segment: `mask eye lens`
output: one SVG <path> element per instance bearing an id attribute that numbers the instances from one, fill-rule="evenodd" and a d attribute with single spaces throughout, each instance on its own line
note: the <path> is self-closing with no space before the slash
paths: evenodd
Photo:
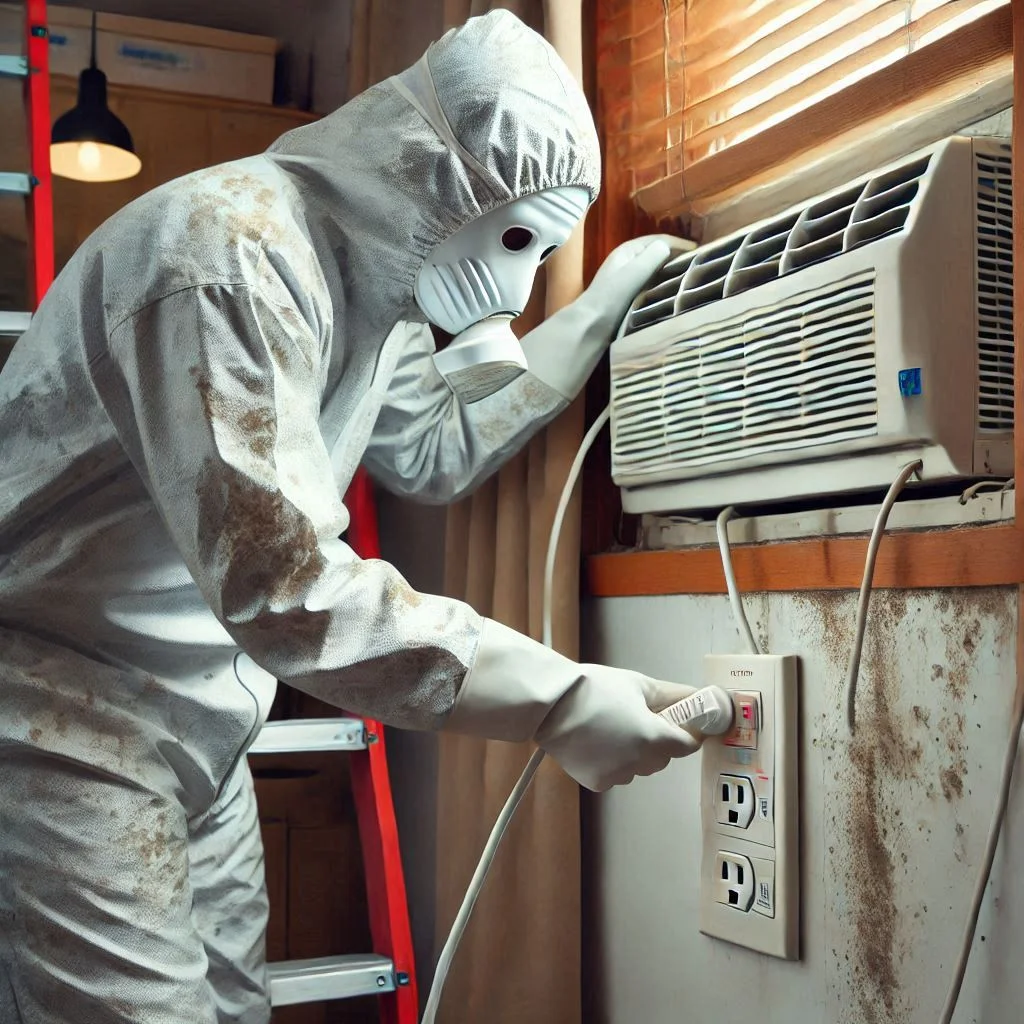
<path id="1" fill-rule="evenodd" d="M 523 227 L 511 227 L 504 232 L 501 239 L 502 244 L 507 251 L 512 252 L 521 252 L 531 244 L 535 237 L 532 231 Z"/>
<path id="2" fill-rule="evenodd" d="M 557 245 L 552 245 L 543 251 L 540 261 L 543 264 L 548 258 L 558 247 Z"/>

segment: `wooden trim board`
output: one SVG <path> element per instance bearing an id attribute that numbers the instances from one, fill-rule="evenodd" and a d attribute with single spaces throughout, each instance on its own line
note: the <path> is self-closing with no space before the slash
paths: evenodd
<path id="1" fill-rule="evenodd" d="M 886 535 L 879 550 L 874 577 L 875 587 L 910 589 L 1010 585 L 1024 582 L 1024 533 L 1015 525 Z M 732 558 L 739 588 L 744 592 L 858 589 L 861 583 L 867 546 L 867 537 L 836 537 L 801 541 L 733 547 Z M 589 594 L 598 597 L 648 596 L 674 594 L 715 594 L 727 592 L 718 547 L 681 550 L 597 555 L 588 559 L 586 576 Z"/>

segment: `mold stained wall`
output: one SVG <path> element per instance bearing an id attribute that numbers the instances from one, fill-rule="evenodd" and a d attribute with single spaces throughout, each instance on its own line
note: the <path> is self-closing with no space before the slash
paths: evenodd
<path id="1" fill-rule="evenodd" d="M 705 937 L 697 929 L 700 861 L 699 757 L 674 764 L 658 775 L 585 801 L 587 1020 L 593 1024 L 758 1021 L 765 1024 L 934 1024 L 943 1004 L 990 823 L 1015 680 L 1016 589 L 923 592 L 877 591 L 873 594 L 859 687 L 857 736 L 846 734 L 842 690 L 854 625 L 855 593 L 747 595 L 747 612 L 764 651 L 800 655 L 802 961 L 786 963 Z M 700 686 L 702 655 L 743 651 L 726 597 L 672 596 L 591 600 L 586 608 L 586 658 Z M 1011 803 L 956 1019 L 957 1024 L 1017 1024 L 1022 1018 L 1024 972 L 1019 969 L 1020 938 L 1024 930 L 1024 799 L 1024 766 L 1019 763 Z M 1008 111 L 967 130 L 979 134 L 1009 134 Z"/>
<path id="2" fill-rule="evenodd" d="M 860 681 L 856 739 L 846 735 L 842 691 L 857 601 L 855 593 L 748 595 L 747 610 L 762 650 L 801 657 L 802 962 L 785 963 L 707 938 L 697 929 L 700 840 L 698 795 L 699 757 L 676 763 L 658 775 L 587 801 L 585 815 L 588 886 L 587 964 L 591 1005 L 584 1019 L 599 1024 L 760 1020 L 764 1024 L 931 1024 L 938 1019 L 990 821 L 1014 685 L 1016 589 L 874 593 Z M 700 685 L 702 654 L 743 651 L 725 597 L 675 597 L 594 600 L 587 614 L 588 658 Z M 983 912 L 957 1021 L 1002 1024 L 1019 1021 L 1024 985 L 1015 938 L 1024 930 L 1024 876 L 1011 873 L 1024 848 L 1024 774 L 1017 779 L 988 902 Z"/>

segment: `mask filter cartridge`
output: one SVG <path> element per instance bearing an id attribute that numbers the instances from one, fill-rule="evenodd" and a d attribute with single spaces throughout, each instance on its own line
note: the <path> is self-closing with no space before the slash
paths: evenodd
<path id="1" fill-rule="evenodd" d="M 510 325 L 511 316 L 492 316 L 478 322 L 459 334 L 445 349 L 434 356 L 435 365 L 452 390 L 463 403 L 470 404 L 480 401 L 505 387 L 528 369 L 526 357 Z"/>

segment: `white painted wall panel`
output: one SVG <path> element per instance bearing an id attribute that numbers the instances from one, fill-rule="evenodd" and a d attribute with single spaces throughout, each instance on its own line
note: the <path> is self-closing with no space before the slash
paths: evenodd
<path id="1" fill-rule="evenodd" d="M 677 763 L 662 773 L 588 802 L 588 972 L 593 1024 L 760 1021 L 764 1024 L 932 1024 L 940 1011 L 992 812 L 1014 683 L 1015 590 L 875 593 L 861 674 L 858 735 L 846 735 L 841 688 L 853 629 L 855 594 L 757 595 L 746 599 L 752 628 L 767 650 L 801 656 L 803 960 L 797 964 L 776 961 L 702 936 L 696 928 L 699 851 L 698 759 Z M 596 600 L 588 610 L 588 658 L 699 684 L 702 654 L 741 650 L 725 598 L 677 597 Z M 957 1021 L 1002 1024 L 1024 1020 L 1024 971 L 1019 969 L 1014 937 L 1024 935 L 1024 873 L 1016 879 L 1006 866 L 1024 860 L 1024 772 L 1014 790 L 1009 819 Z"/>

